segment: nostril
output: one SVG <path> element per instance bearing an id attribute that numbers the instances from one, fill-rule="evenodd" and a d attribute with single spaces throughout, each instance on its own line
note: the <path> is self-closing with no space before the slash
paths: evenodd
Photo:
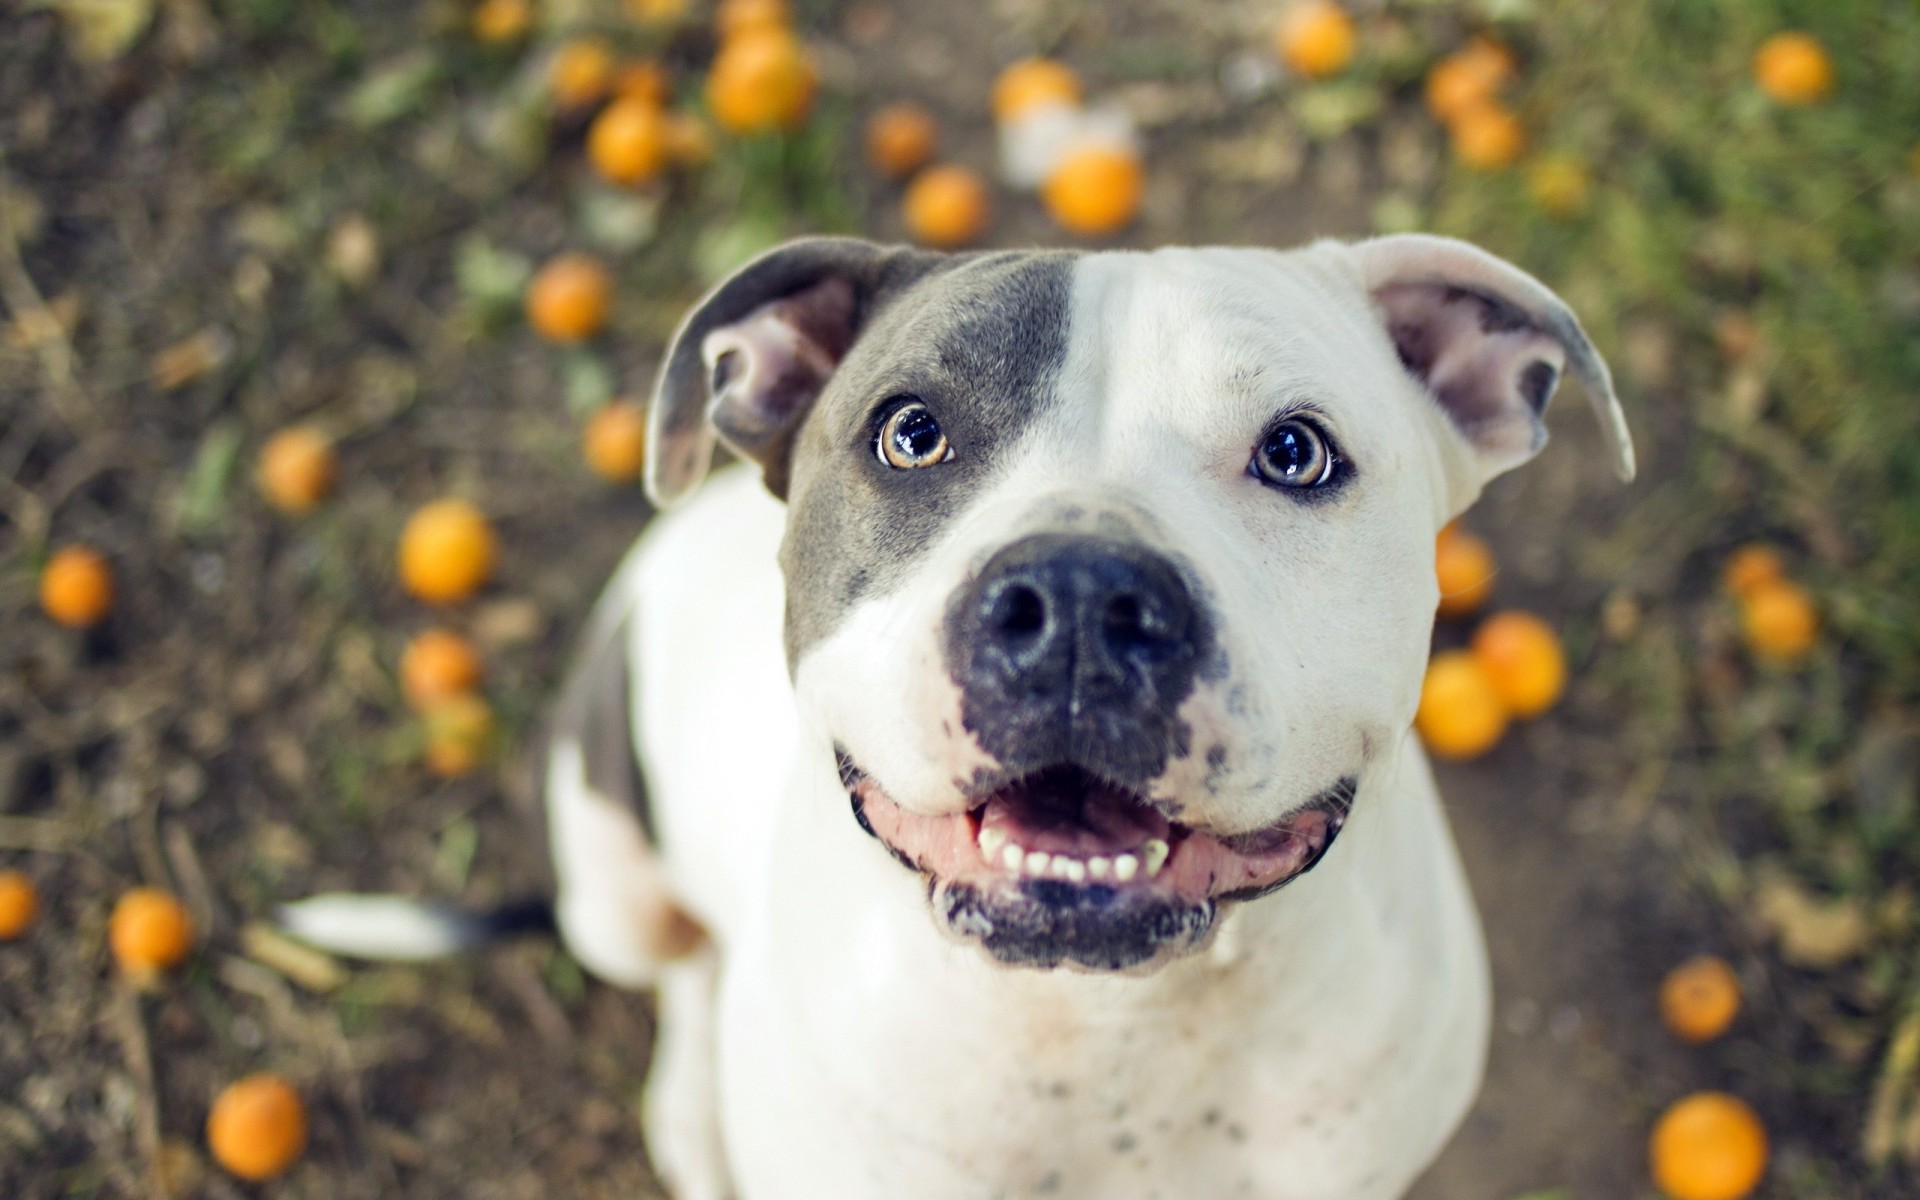
<path id="1" fill-rule="evenodd" d="M 1149 635 L 1145 627 L 1142 608 L 1137 598 L 1130 595 L 1122 595 L 1110 600 L 1104 618 L 1105 633 L 1110 639 L 1131 643 L 1147 639 Z"/>
<path id="2" fill-rule="evenodd" d="M 1040 634 L 1046 626 L 1046 605 L 1044 599 L 1036 589 L 1022 584 L 1005 588 L 995 600 L 990 617 L 992 628 L 1008 640 L 1028 640 Z"/>
<path id="3" fill-rule="evenodd" d="M 1112 598 L 1107 604 L 1102 615 L 1101 632 L 1108 646 L 1122 654 L 1136 656 L 1152 656 L 1169 650 L 1180 637 L 1180 632 L 1155 605 L 1144 603 L 1136 594 L 1124 593 Z"/>

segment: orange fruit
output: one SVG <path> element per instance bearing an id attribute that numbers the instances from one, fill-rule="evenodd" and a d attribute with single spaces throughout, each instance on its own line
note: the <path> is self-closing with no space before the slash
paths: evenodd
<path id="1" fill-rule="evenodd" d="M 110 916 L 109 939 L 114 958 L 131 974 L 149 974 L 171 968 L 185 959 L 191 950 L 194 937 L 193 922 L 181 902 L 169 893 L 157 889 L 141 887 L 130 890 L 120 898 Z"/>
<path id="2" fill-rule="evenodd" d="M 1690 1043 L 1702 1043 L 1717 1037 L 1727 1029 L 1740 1010 L 1742 997 L 1740 985 L 1733 969 L 1725 960 L 1713 955 L 1700 955 L 1681 964 L 1668 973 L 1660 985 L 1658 1001 L 1663 1023 L 1677 1036 Z"/>
<path id="3" fill-rule="evenodd" d="M 1591 188 L 1591 177 L 1586 165 L 1579 159 L 1566 155 L 1550 155 L 1536 159 L 1527 170 L 1526 181 L 1529 194 L 1542 211 L 1555 218 L 1565 220 L 1577 216 L 1586 208 Z"/>
<path id="4" fill-rule="evenodd" d="M 519 41 L 531 27 L 534 16 L 533 7 L 529 0 L 483 0 L 471 14 L 471 28 L 474 35 L 480 41 L 497 44 Z"/>
<path id="5" fill-rule="evenodd" d="M 664 66 L 655 60 L 644 59 L 627 62 L 620 67 L 613 79 L 611 89 L 615 98 L 645 101 L 659 107 L 664 107 L 671 98 L 671 79 Z"/>
<path id="6" fill-rule="evenodd" d="M 1278 55 L 1290 68 L 1309 78 L 1323 78 L 1336 74 L 1347 66 L 1353 57 L 1356 39 L 1353 21 L 1343 9 L 1331 0 L 1304 0 L 1293 5 L 1282 18 L 1275 35 Z"/>
<path id="7" fill-rule="evenodd" d="M 1431 754 L 1444 759 L 1463 760 L 1479 756 L 1496 744 L 1508 726 L 1508 713 L 1491 678 L 1475 656 L 1466 650 L 1451 650 L 1435 655 L 1430 661 L 1421 692 L 1414 726 Z"/>
<path id="8" fill-rule="evenodd" d="M 282 430 L 269 439 L 261 449 L 256 466 L 256 480 L 264 498 L 275 508 L 292 515 L 301 515 L 311 510 L 332 491 L 337 477 L 338 465 L 330 438 L 313 426 L 299 425 Z"/>
<path id="9" fill-rule="evenodd" d="M 1756 586 L 1742 598 L 1742 628 L 1749 647 L 1757 656 L 1783 663 L 1801 658 L 1812 648 L 1819 629 L 1819 618 L 1811 598 L 1800 586 L 1787 579 L 1775 579 Z"/>
<path id="10" fill-rule="evenodd" d="M 578 253 L 563 253 L 552 258 L 535 274 L 526 293 L 525 307 L 529 322 L 538 333 L 550 340 L 565 343 L 582 341 L 599 332 L 608 320 L 614 282 L 604 266 L 592 257 Z"/>
<path id="11" fill-rule="evenodd" d="M 1721 584 L 1726 591 L 1738 599 L 1744 600 L 1762 586 L 1784 578 L 1784 563 L 1778 551 L 1766 544 L 1752 543 L 1742 547 L 1729 557 L 1722 571 Z"/>
<path id="12" fill-rule="evenodd" d="M 303 1101 L 293 1087 L 279 1075 L 260 1073 L 243 1078 L 225 1087 L 216 1098 L 207 1118 L 206 1138 L 213 1157 L 226 1171 L 243 1180 L 258 1182 L 280 1176 L 298 1161 L 305 1149 L 308 1135 L 308 1119 Z"/>
<path id="13" fill-rule="evenodd" d="M 716 59 L 705 86 L 709 109 L 719 125 L 736 134 L 750 134 L 779 129 L 791 130 L 803 124 L 811 108 L 817 76 L 808 53 L 796 37 L 783 27 L 755 27 L 728 39 Z"/>
<path id="14" fill-rule="evenodd" d="M 613 101 L 594 120 L 589 129 L 587 143 L 588 156 L 598 172 L 608 181 L 620 185 L 644 184 L 657 177 L 669 162 L 669 121 L 658 105 L 649 100 L 626 98 Z"/>
<path id="15" fill-rule="evenodd" d="M 697 165 L 710 159 L 714 150 L 711 132 L 705 123 L 694 114 L 681 112 L 669 114 L 667 132 L 669 157 L 679 165 Z"/>
<path id="16" fill-rule="evenodd" d="M 608 43 L 598 38 L 579 38 L 566 43 L 556 52 L 549 69 L 548 81 L 550 93 L 557 107 L 563 110 L 577 110 L 589 107 L 605 97 L 612 83 L 616 62 L 614 52 Z"/>
<path id="17" fill-rule="evenodd" d="M 1563 693 L 1567 675 L 1564 653 L 1557 635 L 1545 621 L 1533 614 L 1517 610 L 1498 613 L 1488 618 L 1474 634 L 1470 647 L 1510 714 L 1523 719 L 1539 716 L 1553 706 Z"/>
<path id="18" fill-rule="evenodd" d="M 1127 150 L 1109 147 L 1086 147 L 1067 154 L 1042 186 L 1042 199 L 1057 223 L 1072 232 L 1092 236 L 1111 234 L 1128 224 L 1137 213 L 1144 188 L 1144 171 L 1137 155 Z"/>
<path id="19" fill-rule="evenodd" d="M 938 128 L 933 116 L 920 105 L 909 103 L 896 103 L 877 111 L 867 122 L 865 136 L 867 158 L 877 171 L 888 178 L 900 178 L 910 174 L 930 160 L 937 146 Z"/>
<path id="20" fill-rule="evenodd" d="M 672 24 L 684 18 L 689 8 L 689 0 L 626 0 L 627 10 L 634 19 L 649 24 Z"/>
<path id="21" fill-rule="evenodd" d="M 482 659 L 472 643 L 458 634 L 443 628 L 434 628 L 423 632 L 410 641 L 400 658 L 399 673 L 403 694 L 414 709 L 423 710 L 450 696 L 473 691 L 485 675 Z"/>
<path id="22" fill-rule="evenodd" d="M 584 458 L 592 470 L 609 482 L 628 483 L 638 479 L 643 469 L 646 438 L 646 412 L 640 405 L 628 400 L 616 400 L 603 406 L 588 422 L 583 432 L 582 449 Z"/>
<path id="23" fill-rule="evenodd" d="M 398 549 L 398 570 L 404 587 L 417 598 L 432 603 L 451 603 L 468 597 L 490 578 L 495 555 L 495 539 L 491 527 L 476 506 L 460 499 L 441 499 L 416 509 L 403 528 Z"/>
<path id="24" fill-rule="evenodd" d="M 991 106 L 995 121 L 1003 125 L 1012 122 L 1036 106 L 1045 104 L 1078 105 L 1082 97 L 1082 86 L 1076 73 L 1063 62 L 1046 58 L 1030 58 L 1012 64 L 1002 70 L 992 87 Z"/>
<path id="25" fill-rule="evenodd" d="M 723 0 L 715 14 L 715 30 L 723 43 L 750 33 L 769 30 L 788 31 L 791 25 L 791 8 L 787 0 Z"/>
<path id="26" fill-rule="evenodd" d="M 431 705 L 425 712 L 426 734 L 425 759 L 429 770 L 445 779 L 469 773 L 481 763 L 491 746 L 494 732 L 493 712 L 487 702 L 475 693 L 465 692 L 448 696 Z"/>
<path id="27" fill-rule="evenodd" d="M 1780 103 L 1795 106 L 1811 105 L 1827 97 L 1834 90 L 1835 74 L 1832 59 L 1819 41 L 1804 31 L 1788 31 L 1771 36 L 1756 52 L 1752 66 L 1755 80 L 1765 93 Z"/>
<path id="28" fill-rule="evenodd" d="M 1484 540 L 1460 528 L 1456 522 L 1444 526 L 1436 540 L 1436 572 L 1440 595 L 1438 613 L 1442 618 L 1456 619 L 1470 615 L 1482 608 L 1492 591 L 1497 568 L 1491 549 Z"/>
<path id="29" fill-rule="evenodd" d="M 910 234 L 925 244 L 945 248 L 957 247 L 975 240 L 985 229 L 990 214 L 990 200 L 987 185 L 977 173 L 962 165 L 944 164 L 926 169 L 914 179 L 903 197 L 903 217 Z"/>
<path id="30" fill-rule="evenodd" d="M 23 935 L 36 919 L 39 909 L 38 889 L 31 879 L 19 870 L 0 871 L 0 941 L 13 940 Z"/>
<path id="31" fill-rule="evenodd" d="M 40 580 L 40 600 L 43 610 L 56 622 L 72 628 L 90 627 L 104 619 L 113 606 L 115 593 L 111 572 L 104 557 L 88 545 L 66 546 L 52 555 L 43 569 Z"/>
<path id="32" fill-rule="evenodd" d="M 1759 1117 L 1744 1101 L 1725 1093 L 1701 1092 L 1686 1096 L 1671 1106 L 1655 1125 L 1650 1140 L 1650 1163 L 1655 1183 L 1671 1200 L 1741 1200 L 1752 1193 L 1764 1174 L 1768 1157 L 1768 1138 Z"/>
<path id="33" fill-rule="evenodd" d="M 1526 148 L 1525 131 L 1518 117 L 1496 101 L 1487 100 L 1469 106 L 1457 113 L 1450 126 L 1451 142 L 1455 156 L 1464 164 L 1475 169 L 1490 170 L 1507 167 L 1517 161 Z"/>
<path id="34" fill-rule="evenodd" d="M 1501 44 L 1485 37 L 1477 37 L 1460 50 L 1440 60 L 1430 69 L 1425 86 L 1425 101 L 1432 116 L 1444 123 L 1449 123 L 1468 108 L 1490 100 L 1513 77 L 1515 65 L 1511 51 Z"/>

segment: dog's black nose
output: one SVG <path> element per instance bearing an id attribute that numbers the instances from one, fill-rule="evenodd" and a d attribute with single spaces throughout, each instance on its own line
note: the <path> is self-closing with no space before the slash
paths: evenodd
<path id="1" fill-rule="evenodd" d="M 972 583 L 957 595 L 948 615 L 948 656 L 964 695 L 963 716 L 988 753 L 1015 772 L 1072 761 L 1122 783 L 1143 782 L 1159 773 L 1168 757 L 1186 752 L 1175 710 L 1188 695 L 1207 640 L 1206 624 L 1188 586 L 1170 560 L 1142 545 L 1113 538 L 1045 533 L 1014 542 L 993 556 Z"/>

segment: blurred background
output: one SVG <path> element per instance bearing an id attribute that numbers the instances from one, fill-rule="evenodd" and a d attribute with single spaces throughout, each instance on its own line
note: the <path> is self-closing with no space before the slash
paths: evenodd
<path id="1" fill-rule="evenodd" d="M 297 1198 L 655 1196 L 633 1115 L 649 1052 L 649 1002 L 594 983 L 550 940 L 423 968 L 344 965 L 287 943 L 259 924 L 277 902 L 328 889 L 395 891 L 482 906 L 547 888 L 528 749 L 586 607 L 650 513 L 635 482 L 644 394 L 668 333 L 694 297 L 747 256 L 793 234 L 834 231 L 947 246 L 1261 244 L 1422 228 L 1473 239 L 1540 276 L 1571 302 L 1614 367 L 1642 455 L 1639 481 L 1618 486 L 1578 396 L 1562 399 L 1543 459 L 1497 484 L 1440 549 L 1449 599 L 1423 721 L 1489 932 L 1499 989 L 1489 1085 L 1418 1200 L 1603 1200 L 1744 1195 L 1811 1200 L 1920 1197 L 1920 6 L 1878 0 L 1365 0 L 1304 4 L 1131 0 L 440 0 L 13 0 L 0 17 L 0 1186 L 6 1197 L 171 1197 L 270 1194 Z M 286 1080 L 302 1111 L 207 1121 L 223 1087 L 262 1071 Z M 1738 1097 L 1657 1137 L 1671 1105 L 1703 1090 Z"/>

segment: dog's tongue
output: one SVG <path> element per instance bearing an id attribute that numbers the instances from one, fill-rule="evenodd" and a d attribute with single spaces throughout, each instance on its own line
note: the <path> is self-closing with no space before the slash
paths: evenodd
<path id="1" fill-rule="evenodd" d="M 1172 824 L 1165 817 L 1141 803 L 1135 794 L 1093 781 L 1080 773 L 1049 771 L 996 793 L 980 811 L 981 828 L 996 830 L 1027 850 L 1083 858 L 1129 852 L 1149 839 L 1167 839 Z"/>

